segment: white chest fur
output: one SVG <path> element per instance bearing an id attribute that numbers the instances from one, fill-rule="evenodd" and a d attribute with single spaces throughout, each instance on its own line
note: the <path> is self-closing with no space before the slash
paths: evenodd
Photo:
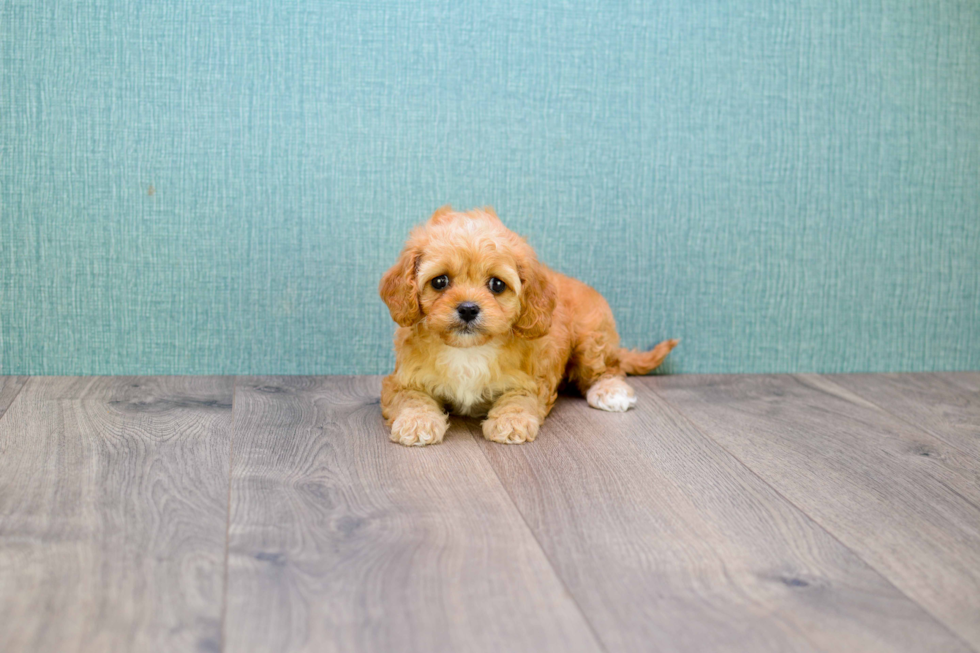
<path id="1" fill-rule="evenodd" d="M 446 347 L 438 353 L 437 361 L 439 373 L 441 377 L 438 392 L 439 396 L 453 407 L 454 411 L 460 414 L 476 416 L 484 414 L 492 402 L 500 392 L 495 381 L 499 371 L 497 364 L 498 346 L 491 344 L 476 347 L 462 348 Z"/>

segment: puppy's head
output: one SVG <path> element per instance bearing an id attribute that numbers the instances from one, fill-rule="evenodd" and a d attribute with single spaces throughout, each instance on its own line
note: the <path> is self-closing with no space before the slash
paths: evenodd
<path id="1" fill-rule="evenodd" d="M 512 334 L 527 338 L 537 338 L 548 332 L 555 305 L 555 291 L 530 246 L 521 238 L 506 228 L 490 208 L 460 213 L 447 206 L 437 210 L 426 224 L 413 231 L 398 261 L 382 278 L 379 288 L 380 295 L 388 306 L 393 320 L 402 326 L 424 325 L 451 346 L 464 347 L 481 345 Z"/>

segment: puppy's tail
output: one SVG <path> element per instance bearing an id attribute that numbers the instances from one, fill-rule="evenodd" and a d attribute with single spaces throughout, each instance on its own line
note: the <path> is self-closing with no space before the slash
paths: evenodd
<path id="1" fill-rule="evenodd" d="M 625 373 L 631 375 L 643 375 L 658 367 L 673 348 L 679 343 L 679 339 L 670 339 L 662 342 L 655 346 L 652 350 L 644 352 L 624 349 L 619 349 L 620 367 Z"/>

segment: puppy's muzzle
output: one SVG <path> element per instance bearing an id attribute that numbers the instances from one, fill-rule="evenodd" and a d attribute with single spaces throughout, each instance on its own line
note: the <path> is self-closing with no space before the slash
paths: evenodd
<path id="1" fill-rule="evenodd" d="M 462 321 L 468 324 L 474 321 L 479 315 L 481 310 L 478 304 L 471 302 L 464 302 L 457 305 L 456 310 L 459 317 Z"/>

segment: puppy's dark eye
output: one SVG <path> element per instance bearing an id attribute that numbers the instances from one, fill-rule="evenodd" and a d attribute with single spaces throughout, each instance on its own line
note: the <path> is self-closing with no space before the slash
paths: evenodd
<path id="1" fill-rule="evenodd" d="M 507 287 L 503 281 L 495 277 L 490 279 L 488 285 L 491 292 L 495 294 L 499 294 L 503 292 Z"/>
<path id="2" fill-rule="evenodd" d="M 431 286 L 436 290 L 442 290 L 446 288 L 449 284 L 449 279 L 447 275 L 441 275 L 436 277 L 431 280 Z"/>

